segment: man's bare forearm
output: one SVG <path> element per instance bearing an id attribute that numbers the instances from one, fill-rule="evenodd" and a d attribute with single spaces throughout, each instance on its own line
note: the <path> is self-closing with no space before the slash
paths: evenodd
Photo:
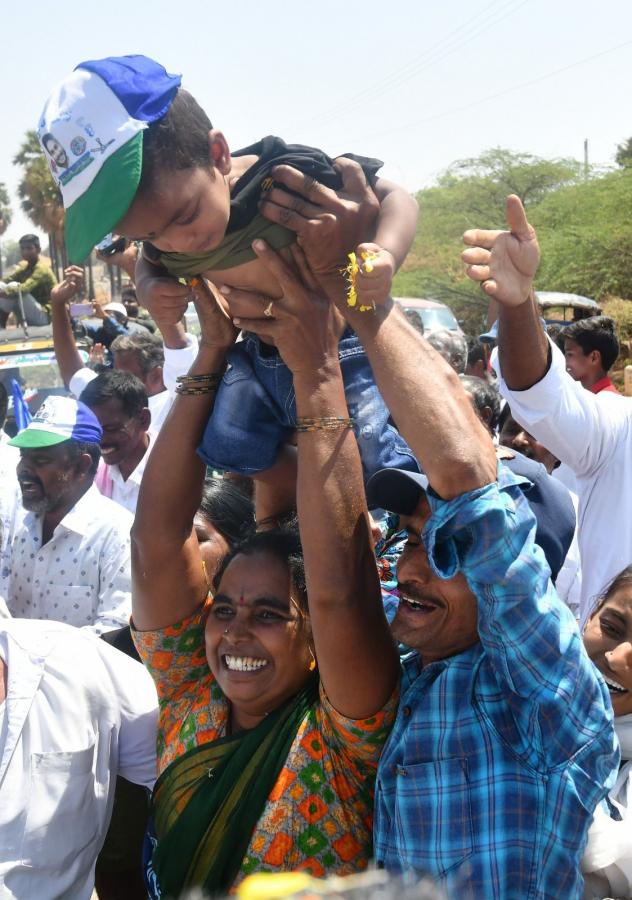
<path id="1" fill-rule="evenodd" d="M 58 365 L 64 384 L 68 387 L 70 381 L 75 373 L 85 366 L 76 346 L 71 323 L 66 304 L 54 303 L 52 307 L 52 321 L 54 350 Z"/>
<path id="2" fill-rule="evenodd" d="M 379 389 L 400 432 L 411 448 L 434 489 L 446 500 L 494 481 L 496 476 L 496 463 L 494 450 L 490 437 L 477 417 L 456 373 L 410 324 L 396 308 L 392 307 L 377 309 L 375 314 L 356 313 L 353 318 L 353 326 L 367 353 Z"/>
<path id="3" fill-rule="evenodd" d="M 549 344 L 540 320 L 540 315 L 533 293 L 526 302 L 518 306 L 508 306 L 498 303 L 498 349 L 503 378 L 509 390 L 525 390 L 537 383 L 545 376 L 550 364 Z"/>
<path id="4" fill-rule="evenodd" d="M 161 324 L 160 331 L 164 344 L 166 348 L 176 350 L 185 348 L 189 346 L 187 337 L 187 333 L 182 322 L 172 325 Z"/>

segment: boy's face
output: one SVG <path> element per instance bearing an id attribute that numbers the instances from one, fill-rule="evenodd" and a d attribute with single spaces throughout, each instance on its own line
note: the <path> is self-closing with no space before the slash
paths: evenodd
<path id="1" fill-rule="evenodd" d="M 229 151 L 223 136 L 210 132 L 209 168 L 198 167 L 176 171 L 165 170 L 151 187 L 138 193 L 127 213 L 114 230 L 132 240 L 147 240 L 163 252 L 200 253 L 214 249 L 221 243 L 227 228 L 230 211 L 230 194 L 228 176 L 231 167 Z"/>

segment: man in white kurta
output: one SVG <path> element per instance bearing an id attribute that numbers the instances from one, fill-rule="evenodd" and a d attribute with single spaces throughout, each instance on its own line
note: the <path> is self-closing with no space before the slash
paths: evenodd
<path id="1" fill-rule="evenodd" d="M 111 813 L 116 775 L 150 788 L 156 776 L 155 752 L 157 703 L 153 682 L 143 667 L 89 632 L 59 623 L 0 619 L 0 897 L 20 900 L 89 899 L 93 889 L 95 860 L 104 840 Z"/>
<path id="2" fill-rule="evenodd" d="M 519 198 L 512 196 L 507 200 L 507 219 L 510 230 L 505 232 L 474 229 L 465 233 L 464 240 L 469 248 L 462 255 L 472 279 L 483 283 L 486 293 L 498 302 L 498 355 L 491 363 L 498 374 L 501 393 L 509 402 L 513 417 L 532 435 L 575 474 L 579 504 L 578 532 L 582 567 L 581 618 L 584 622 L 592 607 L 612 579 L 632 561 L 632 517 L 629 511 L 632 500 L 632 400 L 604 391 L 594 395 L 568 374 L 564 357 L 548 338 L 543 328 L 533 292 L 533 280 L 539 261 L 539 251 L 535 231 L 528 223 Z"/>

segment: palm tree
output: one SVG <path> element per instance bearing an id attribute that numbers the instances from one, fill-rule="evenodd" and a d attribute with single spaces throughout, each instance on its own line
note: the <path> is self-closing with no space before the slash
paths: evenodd
<path id="1" fill-rule="evenodd" d="M 6 231 L 12 219 L 12 211 L 10 206 L 9 195 L 5 184 L 0 182 L 0 236 L 2 236 Z M 2 253 L 0 248 L 0 281 L 3 277 L 2 258 Z"/>
<path id="2" fill-rule="evenodd" d="M 50 250 L 53 265 L 59 278 L 60 270 L 67 266 L 67 258 L 63 232 L 64 218 L 63 204 L 57 187 L 51 175 L 43 152 L 41 148 L 35 130 L 28 130 L 18 152 L 13 159 L 13 163 L 22 167 L 23 172 L 18 187 L 18 194 L 21 200 L 22 209 L 32 222 L 48 234 Z"/>

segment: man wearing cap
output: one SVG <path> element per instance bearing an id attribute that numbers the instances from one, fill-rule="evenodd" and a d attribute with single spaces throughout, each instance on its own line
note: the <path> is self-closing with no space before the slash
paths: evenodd
<path id="1" fill-rule="evenodd" d="M 451 368 L 389 302 L 369 316 L 348 308 L 338 274 L 319 275 L 319 284 L 354 328 L 367 353 L 377 384 L 396 424 L 426 475 L 386 468 L 367 482 L 368 506 L 380 506 L 404 516 L 409 538 L 398 565 L 399 606 L 391 627 L 395 638 L 413 649 L 403 660 L 399 712 L 380 759 L 376 788 L 374 842 L 376 863 L 391 870 L 430 874 L 444 886 L 449 897 L 498 899 L 534 897 L 580 898 L 583 884 L 579 866 L 594 808 L 605 795 L 618 763 L 609 697 L 605 685 L 586 654 L 572 614 L 555 594 L 542 550 L 535 543 L 535 520 L 514 474 L 497 464 L 493 443 Z M 302 252 L 318 261 L 319 236 L 309 217 L 335 216 L 335 206 L 323 196 L 320 209 L 293 213 L 292 226 L 301 233 Z M 239 306 L 239 317 L 260 315 L 261 297 L 245 298 L 241 292 L 231 292 L 231 307 Z M 322 371 L 318 378 L 338 377 Z"/>
<path id="2" fill-rule="evenodd" d="M 109 349 L 116 337 L 139 333 L 146 336 L 150 331 L 139 324 L 128 320 L 126 308 L 121 302 L 112 301 L 104 304 L 96 302 L 93 304 L 95 316 L 101 320 L 101 324 L 97 325 L 88 321 L 82 323 L 87 335 L 96 343 L 100 343 Z"/>
<path id="3" fill-rule="evenodd" d="M 30 424 L 10 442 L 21 450 L 17 473 L 23 508 L 18 514 L 9 549 L 10 569 L 7 573 L 7 604 L 13 616 L 24 618 L 50 619 L 91 628 L 98 633 L 128 624 L 130 614 L 130 530 L 133 516 L 117 504 L 100 494 L 93 483 L 100 457 L 101 427 L 94 413 L 84 404 L 70 398 L 53 396 L 46 399 Z"/>
<path id="4" fill-rule="evenodd" d="M 515 475 L 496 463 L 492 441 L 470 417 L 469 401 L 440 360 L 390 312 L 378 323 L 357 324 L 381 390 L 394 417 L 428 476 L 388 469 L 374 475 L 367 487 L 369 503 L 401 514 L 409 537 L 398 565 L 399 606 L 391 627 L 395 638 L 413 651 L 402 659 L 401 708 L 380 760 L 375 803 L 375 854 L 378 864 L 394 871 L 430 873 L 446 888 L 448 895 L 461 898 L 581 897 L 582 881 L 579 865 L 593 812 L 617 763 L 608 693 L 586 655 L 573 616 L 555 594 L 542 550 L 535 543 L 535 521 Z"/>
<path id="5" fill-rule="evenodd" d="M 6 276 L 6 283 L 0 283 L 0 328 L 6 327 L 8 316 L 12 311 L 21 322 L 23 310 L 27 326 L 37 326 L 46 325 L 50 320 L 50 293 L 57 281 L 50 265 L 45 264 L 40 257 L 41 248 L 39 238 L 32 233 L 20 237 L 19 245 L 23 261 Z M 19 295 L 20 291 L 22 296 L 20 305 Z"/>

